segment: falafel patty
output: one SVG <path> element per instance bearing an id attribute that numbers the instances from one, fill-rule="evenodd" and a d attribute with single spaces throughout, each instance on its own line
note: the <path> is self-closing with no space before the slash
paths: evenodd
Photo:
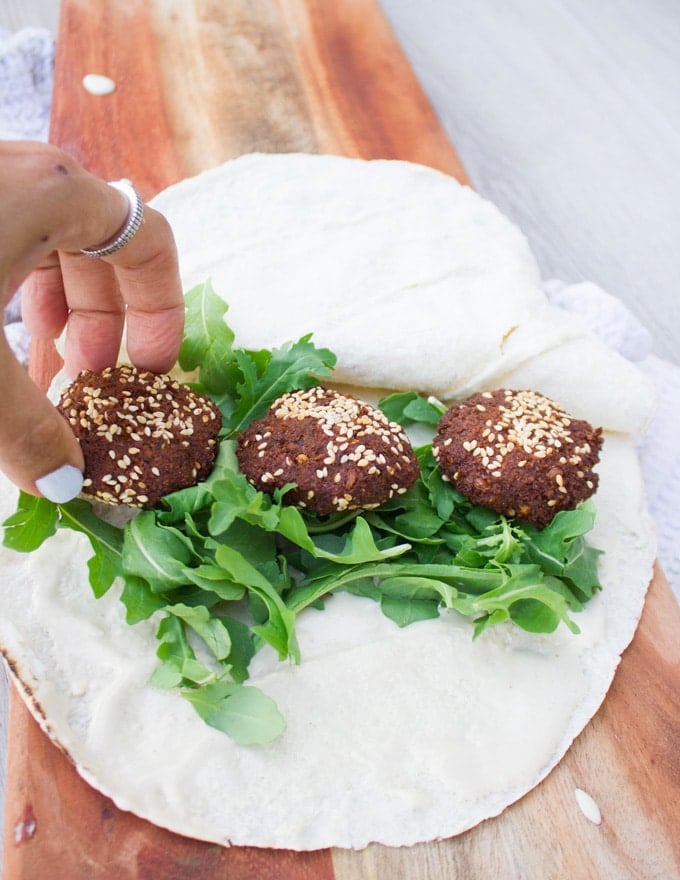
<path id="1" fill-rule="evenodd" d="M 290 482 L 297 485 L 285 495 L 286 502 L 326 515 L 334 512 L 377 507 L 395 495 L 404 493 L 416 481 L 419 471 L 418 463 L 408 438 L 400 425 L 387 419 L 383 413 L 363 401 L 322 387 L 293 392 L 284 395 L 274 402 L 265 416 L 253 422 L 238 439 L 237 456 L 242 471 L 257 488 L 270 494 Z"/>
<path id="2" fill-rule="evenodd" d="M 596 492 L 599 477 L 592 471 L 598 460 L 603 438 L 601 428 L 594 429 L 588 422 L 573 418 L 553 401 L 534 391 L 500 389 L 475 394 L 450 408 L 441 419 L 431 448 L 445 479 L 450 480 L 457 490 L 474 503 L 491 509 L 500 514 L 526 521 L 539 528 L 545 527 L 558 511 L 572 509 Z"/>
<path id="3" fill-rule="evenodd" d="M 110 504 L 124 504 L 134 507 L 152 508 L 166 494 L 193 485 L 206 477 L 212 469 L 217 449 L 217 438 L 222 422 L 221 414 L 214 403 L 164 374 L 155 374 L 127 365 L 96 371 L 83 371 L 62 394 L 57 408 L 70 425 L 79 441 L 85 461 L 83 494 Z"/>

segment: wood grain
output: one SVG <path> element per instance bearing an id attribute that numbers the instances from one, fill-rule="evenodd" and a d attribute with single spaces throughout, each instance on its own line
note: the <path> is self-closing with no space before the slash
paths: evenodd
<path id="1" fill-rule="evenodd" d="M 284 0 L 180 2 L 127 0 L 114 4 L 69 0 L 62 7 L 55 75 L 51 140 L 60 144 L 94 172 L 108 178 L 131 177 L 147 199 L 171 183 L 246 152 L 323 152 L 370 158 L 401 158 L 433 166 L 467 182 L 467 178 L 454 150 L 375 2 L 347 0 L 337 4 L 319 0 Z M 115 93 L 104 98 L 87 93 L 80 85 L 83 75 L 94 72 L 106 74 L 118 84 Z"/>
<path id="2" fill-rule="evenodd" d="M 465 173 L 375 3 L 359 0 L 333 4 L 317 0 L 229 0 L 155 0 L 64 0 L 60 28 L 51 137 L 104 177 L 131 176 L 147 198 L 171 182 L 251 150 L 332 152 L 367 158 L 402 158 L 429 164 L 465 180 Z M 226 849 L 178 837 L 121 811 L 80 779 L 66 757 L 44 736 L 16 697 L 12 707 L 5 836 L 5 878 L 15 880 L 41 877 L 98 880 L 145 878 L 319 878 L 429 878 L 475 877 L 536 880 L 559 878 L 671 878 L 680 876 L 680 767 L 680 648 L 669 635 L 680 628 L 680 612 L 661 574 L 657 571 L 636 639 L 625 654 L 607 701 L 555 771 L 536 789 L 501 815 L 451 840 L 398 850 L 374 845 L 361 852 L 325 851 L 304 854 L 246 848 Z M 116 80 L 117 91 L 105 98 L 90 95 L 80 86 L 83 74 L 101 72 Z M 601 826 L 592 825 L 576 807 L 574 788 L 589 790 L 604 813 Z M 43 385 L 55 370 L 54 352 L 38 346 L 33 350 L 32 375 Z"/>

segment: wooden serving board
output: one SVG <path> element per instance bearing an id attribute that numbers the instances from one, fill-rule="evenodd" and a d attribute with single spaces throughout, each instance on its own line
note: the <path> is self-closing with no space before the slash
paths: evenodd
<path id="1" fill-rule="evenodd" d="M 592 880 L 672 880 L 680 876 L 680 610 L 661 573 L 656 571 L 636 637 L 624 656 L 604 705 L 546 781 L 500 815 L 453 839 L 396 850 L 374 844 L 361 852 L 330 850 L 303 853 L 239 847 L 225 848 L 182 838 L 123 812 L 81 780 L 70 763 L 42 733 L 16 696 L 12 704 L 5 832 L 4 880 L 140 880 L 146 878 L 213 880 L 329 880 L 491 878 L 506 880 Z M 244 152 L 329 152 L 369 158 L 402 158 L 434 166 L 466 182 L 464 171 L 374 0 L 64 0 L 59 33 L 51 138 L 104 178 L 131 177 L 147 199 L 170 183 Z M 53 350 L 36 345 L 31 366 L 35 379 L 44 386 L 57 367 Z M 105 73 L 118 84 L 114 94 L 96 98 L 80 85 L 86 73 Z M 594 824 L 577 808 L 576 788 L 587 790 L 602 811 L 602 824 Z"/>

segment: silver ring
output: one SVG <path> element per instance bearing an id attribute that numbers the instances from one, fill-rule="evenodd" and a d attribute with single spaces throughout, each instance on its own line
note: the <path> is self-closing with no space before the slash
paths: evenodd
<path id="1" fill-rule="evenodd" d="M 123 193 L 127 197 L 129 204 L 129 211 L 124 225 L 114 238 L 107 241 L 96 247 L 81 249 L 81 253 L 87 256 L 97 258 L 110 255 L 118 251 L 129 242 L 140 228 L 144 213 L 144 205 L 139 195 L 130 181 L 126 179 L 112 181 L 107 184 Z"/>

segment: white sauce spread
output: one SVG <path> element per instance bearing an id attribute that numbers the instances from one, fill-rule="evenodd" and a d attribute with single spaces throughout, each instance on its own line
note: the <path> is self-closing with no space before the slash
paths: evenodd
<path id="1" fill-rule="evenodd" d="M 106 76 L 98 74 L 88 74 L 83 77 L 82 84 L 85 89 L 92 94 L 101 96 L 111 94 L 116 88 L 116 84 L 114 80 Z"/>

